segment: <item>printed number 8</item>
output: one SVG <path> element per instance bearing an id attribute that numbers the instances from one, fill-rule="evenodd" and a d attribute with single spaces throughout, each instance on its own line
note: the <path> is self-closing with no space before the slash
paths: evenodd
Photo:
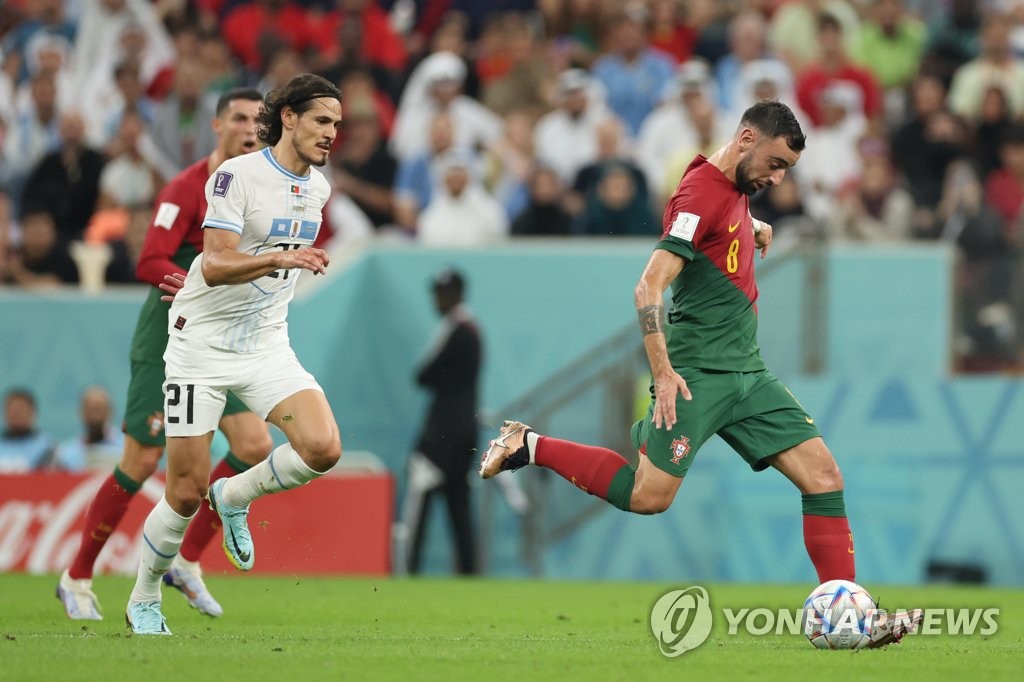
<path id="1" fill-rule="evenodd" d="M 730 243 L 727 254 L 726 265 L 727 272 L 731 274 L 737 272 L 738 268 L 739 239 L 737 238 Z"/>

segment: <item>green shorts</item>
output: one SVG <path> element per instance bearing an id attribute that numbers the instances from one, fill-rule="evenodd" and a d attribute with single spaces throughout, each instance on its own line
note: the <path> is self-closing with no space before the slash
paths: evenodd
<path id="1" fill-rule="evenodd" d="M 676 402 L 676 425 L 670 430 L 653 428 L 653 399 L 645 417 L 633 426 L 631 435 L 634 446 L 646 454 L 652 464 L 672 475 L 682 478 L 689 468 L 698 450 L 716 432 L 757 472 L 767 468 L 766 458 L 821 435 L 813 420 L 785 385 L 767 370 L 752 372 L 727 372 L 685 368 L 678 372 L 686 381 L 693 398 L 688 402 L 678 395 Z"/>
<path id="2" fill-rule="evenodd" d="M 154 446 L 165 446 L 163 409 L 164 405 L 163 385 L 165 377 L 163 364 L 157 364 L 132 361 L 130 382 L 127 394 L 123 431 L 143 445 Z M 226 416 L 249 411 L 247 406 L 233 394 L 228 392 L 223 415 Z"/>

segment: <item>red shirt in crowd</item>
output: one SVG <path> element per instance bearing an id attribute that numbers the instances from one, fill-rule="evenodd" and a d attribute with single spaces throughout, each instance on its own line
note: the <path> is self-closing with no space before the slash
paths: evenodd
<path id="1" fill-rule="evenodd" d="M 310 28 L 305 9 L 292 3 L 285 4 L 276 12 L 272 14 L 261 4 L 251 3 L 236 7 L 227 14 L 221 26 L 221 31 L 225 41 L 235 54 L 248 68 L 259 69 L 262 65 L 263 56 L 260 52 L 261 40 L 265 35 L 283 41 L 290 47 L 300 52 L 305 50 L 310 44 Z"/>
<path id="2" fill-rule="evenodd" d="M 836 71 L 826 71 L 823 67 L 815 65 L 808 68 L 798 77 L 796 85 L 796 94 L 799 105 L 816 126 L 822 123 L 820 100 L 821 93 L 831 84 L 838 81 L 845 81 L 855 83 L 862 92 L 862 99 L 865 116 L 872 118 L 882 113 L 882 93 L 871 72 L 846 63 Z"/>
<path id="3" fill-rule="evenodd" d="M 382 9 L 371 3 L 366 5 L 361 14 L 362 33 L 361 56 L 366 62 L 394 71 L 400 71 L 404 69 L 407 57 L 405 47 L 401 39 L 390 26 L 388 16 Z M 311 27 L 312 35 L 312 42 L 326 61 L 330 62 L 338 57 L 339 48 L 339 33 L 347 18 L 341 11 L 335 10 L 326 14 Z"/>
<path id="4" fill-rule="evenodd" d="M 1017 219 L 1021 217 L 1024 210 L 1024 181 L 1012 174 L 1009 170 L 1003 168 L 996 170 L 989 174 L 985 184 L 985 193 L 987 201 L 1004 220 L 1004 227 L 1008 235 L 1014 230 Z"/>

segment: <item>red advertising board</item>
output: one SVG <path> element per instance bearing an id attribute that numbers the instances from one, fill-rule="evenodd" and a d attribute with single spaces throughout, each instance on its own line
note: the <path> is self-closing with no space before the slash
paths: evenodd
<path id="1" fill-rule="evenodd" d="M 300 488 L 261 498 L 253 504 L 248 518 L 257 554 L 253 573 L 274 574 L 348 574 L 381 575 L 390 573 L 390 542 L 393 506 L 393 482 L 389 474 L 331 474 Z M 58 573 L 69 565 L 78 548 L 84 515 L 100 483 L 110 474 L 106 472 L 97 474 L 41 473 L 22 475 L 0 475 L 0 572 Z M 97 560 L 96 573 L 136 574 L 143 522 L 154 504 L 163 495 L 163 479 L 154 475 L 136 495 L 126 515 Z M 203 554 L 202 561 L 206 573 L 235 572 L 224 555 L 219 534 Z"/>

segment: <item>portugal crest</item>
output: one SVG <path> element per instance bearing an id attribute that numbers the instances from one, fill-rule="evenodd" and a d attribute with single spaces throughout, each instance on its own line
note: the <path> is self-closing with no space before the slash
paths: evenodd
<path id="1" fill-rule="evenodd" d="M 682 436 L 679 438 L 674 440 L 671 444 L 672 457 L 671 462 L 676 465 L 680 464 L 680 461 L 688 455 L 691 449 L 688 437 Z"/>

